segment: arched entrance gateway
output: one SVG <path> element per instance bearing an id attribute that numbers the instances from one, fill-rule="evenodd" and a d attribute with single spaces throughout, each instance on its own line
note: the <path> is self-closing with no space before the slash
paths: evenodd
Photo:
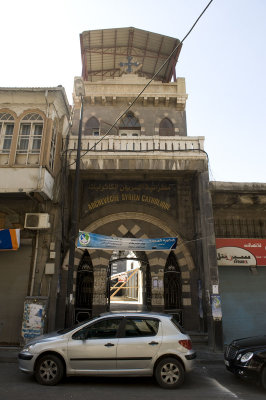
<path id="1" fill-rule="evenodd" d="M 169 227 L 169 221 L 145 213 L 126 212 L 110 214 L 98 219 L 85 226 L 81 230 L 110 236 L 121 237 L 148 238 L 146 232 L 151 232 L 158 238 L 177 236 L 179 241 L 176 249 L 172 251 L 136 251 L 131 255 L 125 257 L 125 253 L 119 251 L 115 254 L 110 250 L 88 249 L 76 249 L 75 256 L 75 268 L 73 289 L 75 301 L 75 321 L 79 322 L 87 318 L 109 310 L 127 310 L 167 312 L 176 315 L 177 319 L 188 329 L 186 322 L 191 314 L 192 303 L 191 282 L 191 275 L 194 270 L 194 264 L 191 256 L 181 237 Z M 112 269 L 113 264 L 124 261 L 130 264 L 126 274 L 129 278 L 136 269 L 132 263 L 140 263 L 139 272 L 141 276 L 137 284 L 132 283 L 133 279 L 129 280 L 124 284 L 123 279 L 115 282 L 112 278 L 123 274 Z M 136 294 L 134 302 L 133 295 L 127 296 L 125 289 L 132 290 L 138 286 L 142 301 L 138 301 Z M 119 293 L 123 293 L 123 301 L 117 297 Z M 116 302 L 111 296 L 115 293 Z M 126 269 L 121 272 L 126 273 Z"/>

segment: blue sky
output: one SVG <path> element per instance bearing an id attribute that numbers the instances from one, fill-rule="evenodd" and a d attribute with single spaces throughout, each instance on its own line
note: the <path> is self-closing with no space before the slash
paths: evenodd
<path id="1" fill-rule="evenodd" d="M 266 132 L 266 81 L 265 77 L 266 65 L 265 39 L 266 35 L 266 0 L 214 0 L 212 4 L 184 43 L 177 66 L 177 76 L 186 78 L 188 98 L 187 105 L 188 136 L 205 136 L 205 149 L 210 156 L 210 180 L 238 182 L 266 182 L 265 170 Z M 153 0 L 98 0 L 10 0 L 1 5 L 1 22 L 0 26 L 1 42 L 0 87 L 35 87 L 64 85 L 71 104 L 72 100 L 73 77 L 81 75 L 80 47 L 79 34 L 85 30 L 133 26 L 139 28 L 182 39 L 207 4 L 209 0 L 165 0 L 161 3 Z"/>

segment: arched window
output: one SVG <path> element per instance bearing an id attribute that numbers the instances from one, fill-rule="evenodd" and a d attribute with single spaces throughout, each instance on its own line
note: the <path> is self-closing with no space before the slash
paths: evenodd
<path id="1" fill-rule="evenodd" d="M 32 154 L 40 153 L 41 144 L 42 140 L 43 126 L 43 120 L 42 116 L 37 113 L 29 113 L 23 117 L 20 126 L 18 141 L 17 148 L 17 153 L 34 153 Z"/>
<path id="2" fill-rule="evenodd" d="M 84 134 L 87 135 L 99 136 L 100 130 L 100 125 L 98 120 L 96 117 L 92 117 L 86 122 L 85 127 Z"/>
<path id="3" fill-rule="evenodd" d="M 139 136 L 139 134 L 141 127 L 138 118 L 136 118 L 132 112 L 128 112 L 122 119 L 120 124 L 119 127 L 119 132 L 120 136 Z"/>
<path id="4" fill-rule="evenodd" d="M 3 153 L 9 153 L 10 151 L 13 136 L 14 126 L 14 117 L 10 114 L 5 112 L 1 112 L 3 113 L 0 113 L 0 151 Z"/>
<path id="5" fill-rule="evenodd" d="M 159 128 L 159 135 L 162 136 L 173 136 L 174 134 L 174 127 L 172 123 L 168 118 L 164 118 L 160 123 Z"/>
<path id="6" fill-rule="evenodd" d="M 121 121 L 120 126 L 120 128 L 128 129 L 132 129 L 132 128 L 136 129 L 140 129 L 140 126 L 139 121 L 134 115 L 132 112 L 128 112 L 123 118 Z"/>

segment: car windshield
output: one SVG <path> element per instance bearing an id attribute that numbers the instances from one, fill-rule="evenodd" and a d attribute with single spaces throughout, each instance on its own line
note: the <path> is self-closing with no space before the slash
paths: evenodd
<path id="1" fill-rule="evenodd" d="M 71 331 L 74 329 L 78 328 L 100 317 L 97 317 L 99 316 L 95 317 L 94 318 L 83 321 L 70 327 L 65 328 L 57 331 L 57 334 L 62 335 Z"/>

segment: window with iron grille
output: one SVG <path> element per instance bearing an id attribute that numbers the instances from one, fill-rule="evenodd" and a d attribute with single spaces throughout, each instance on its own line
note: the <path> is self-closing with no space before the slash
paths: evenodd
<path id="1" fill-rule="evenodd" d="M 215 218 L 214 222 L 215 226 L 215 233 L 216 237 L 241 238 L 261 238 L 265 237 L 266 233 L 266 224 L 265 220 L 260 219 L 234 218 Z"/>
<path id="2" fill-rule="evenodd" d="M 120 128 L 127 129 L 141 129 L 139 121 L 134 115 L 132 112 L 128 112 L 123 118 L 120 124 Z"/>
<path id="3" fill-rule="evenodd" d="M 43 127 L 43 120 L 42 116 L 36 113 L 30 113 L 23 117 L 20 126 L 18 141 L 17 146 L 17 153 L 31 153 L 35 154 L 40 153 L 42 139 Z"/>
<path id="4" fill-rule="evenodd" d="M 12 141 L 13 137 L 14 127 L 14 118 L 11 114 L 7 113 L 0 113 L 0 149 L 1 153 L 9 153 L 10 151 Z"/>
<path id="5" fill-rule="evenodd" d="M 136 137 L 140 135 L 141 126 L 140 125 L 138 118 L 134 116 L 135 115 L 131 112 L 128 112 L 123 118 L 119 126 L 119 132 L 120 136 L 136 136 Z"/>

